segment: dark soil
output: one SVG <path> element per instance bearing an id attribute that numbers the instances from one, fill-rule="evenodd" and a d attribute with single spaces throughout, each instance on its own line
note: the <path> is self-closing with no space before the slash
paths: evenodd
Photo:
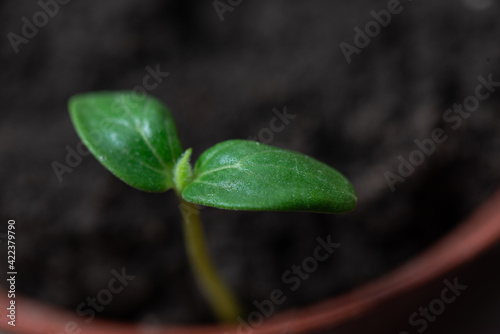
<path id="1" fill-rule="evenodd" d="M 147 322 L 212 322 L 209 309 L 199 294 L 186 261 L 180 219 L 174 194 L 146 194 L 125 186 L 89 155 L 59 182 L 51 165 L 56 161 L 64 164 L 68 146 L 75 150 L 79 141 L 69 119 L 65 103 L 73 93 L 96 90 L 129 89 L 141 84 L 149 65 L 171 73 L 152 93 L 171 107 L 185 147 L 193 147 L 195 159 L 203 150 L 225 139 L 253 137 L 272 120 L 274 108 L 298 115 L 283 131 L 275 134 L 271 144 L 305 153 L 336 167 L 352 181 L 359 194 L 359 205 L 353 213 L 338 215 L 224 211 L 210 208 L 202 209 L 208 239 L 219 269 L 247 304 L 268 298 L 272 289 L 283 289 L 288 300 L 279 309 L 308 305 L 354 288 L 390 270 L 415 255 L 453 228 L 495 191 L 500 183 L 500 93 L 491 94 L 455 131 L 442 118 L 446 110 L 474 93 L 480 75 L 500 81 L 500 3 L 468 0 L 402 2 L 404 9 L 348 64 L 339 47 L 340 42 L 353 44 L 354 28 L 371 20 L 370 11 L 387 8 L 387 1 L 245 1 L 220 21 L 211 1 L 183 0 L 93 0 L 69 2 L 15 55 L 7 37 L 1 39 L 0 206 L 0 221 L 17 220 L 18 292 L 73 310 L 108 285 L 114 268 L 137 277 L 97 316 Z M 448 138 L 392 193 L 384 177 L 386 171 L 397 173 L 399 154 L 407 159 L 417 147 L 413 140 L 429 138 L 436 127 L 444 128 Z M 317 238 L 329 236 L 342 246 L 293 292 L 281 277 L 287 270 L 313 254 Z M 23 15 L 31 18 L 40 8 L 35 1 L 4 0 L 0 4 L 0 29 L 4 37 L 10 32 L 20 33 Z"/>

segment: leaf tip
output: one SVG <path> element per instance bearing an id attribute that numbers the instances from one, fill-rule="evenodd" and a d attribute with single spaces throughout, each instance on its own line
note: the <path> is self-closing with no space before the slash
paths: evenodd
<path id="1" fill-rule="evenodd" d="M 190 162 L 190 158 L 192 153 L 192 149 L 188 148 L 181 156 L 177 161 L 174 168 L 174 174 L 173 178 L 174 182 L 176 188 L 179 193 L 191 182 L 193 174 L 192 169 Z"/>

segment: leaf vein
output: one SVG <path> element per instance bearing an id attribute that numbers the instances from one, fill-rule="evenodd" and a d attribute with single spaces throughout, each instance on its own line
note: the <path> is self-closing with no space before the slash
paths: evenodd
<path id="1" fill-rule="evenodd" d="M 155 157 L 165 170 L 168 171 L 169 169 L 166 163 L 161 157 L 153 146 L 140 127 L 139 120 L 133 115 L 131 111 L 123 100 L 124 98 L 125 97 L 121 96 L 121 101 L 124 107 L 124 109 L 128 115 L 134 122 L 136 131 L 139 133 L 143 140 L 146 144 Z M 144 113 L 146 113 L 151 102 L 152 101 L 148 100 L 146 105 L 143 110 Z"/>

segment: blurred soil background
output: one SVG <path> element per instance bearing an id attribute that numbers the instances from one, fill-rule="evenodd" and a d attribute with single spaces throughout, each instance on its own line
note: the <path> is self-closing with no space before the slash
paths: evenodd
<path id="1" fill-rule="evenodd" d="M 146 194 L 127 187 L 103 168 L 92 156 L 88 156 L 59 182 L 52 166 L 55 161 L 66 165 L 67 147 L 76 150 L 79 140 L 70 121 L 66 106 L 69 96 L 84 91 L 130 89 L 142 84 L 148 67 L 170 73 L 151 93 L 171 107 L 184 147 L 193 147 L 195 159 L 207 148 L 223 140 L 256 136 L 271 123 L 274 108 L 297 116 L 280 132 L 274 133 L 270 144 L 306 153 L 338 169 L 352 181 L 360 198 L 354 213 L 339 215 L 225 211 L 205 207 L 202 213 L 211 250 L 218 267 L 247 305 L 268 298 L 273 288 L 288 290 L 284 309 L 308 305 L 346 291 L 384 274 L 423 250 L 459 223 L 498 188 L 500 181 L 500 93 L 491 94 L 456 130 L 442 120 L 445 111 L 474 93 L 480 76 L 500 81 L 500 2 L 489 0 L 402 1 L 403 10 L 348 63 L 339 46 L 342 41 L 353 45 L 354 29 L 374 20 L 369 11 L 387 9 L 387 1 L 244 1 L 220 18 L 211 1 L 149 0 L 72 1 L 60 7 L 59 12 L 15 53 L 7 36 L 11 31 L 20 35 L 24 16 L 30 18 L 41 9 L 37 1 L 0 1 L 0 155 L 0 221 L 17 220 L 18 292 L 72 310 L 107 286 L 113 269 L 137 276 L 98 316 L 151 323 L 192 323 L 213 321 L 207 306 L 199 294 L 185 257 L 180 215 L 174 194 Z M 449 138 L 392 192 L 385 179 L 386 171 L 397 173 L 400 155 L 407 159 L 417 147 L 414 141 L 430 138 L 434 128 L 443 128 Z M 313 254 L 317 237 L 328 237 L 342 246 L 292 293 L 282 279 L 283 273 Z M 0 266 L 7 264 L 2 255 Z"/>

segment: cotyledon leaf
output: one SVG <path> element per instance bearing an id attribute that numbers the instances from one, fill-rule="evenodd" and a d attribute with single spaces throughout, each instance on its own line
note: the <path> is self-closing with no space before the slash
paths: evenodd
<path id="1" fill-rule="evenodd" d="M 230 140 L 218 144 L 204 152 L 196 162 L 193 181 L 185 187 L 182 193 L 182 197 L 189 202 L 226 209 L 245 210 L 302 211 L 325 213 L 338 213 L 351 211 L 355 207 L 357 200 L 355 190 L 348 180 L 339 172 L 325 164 L 303 154 L 247 140 Z"/>
<path id="2" fill-rule="evenodd" d="M 173 117 L 166 107 L 158 100 L 149 96 L 120 91 L 118 92 L 101 92 L 89 93 L 73 96 L 69 102 L 70 115 L 77 132 L 85 145 L 100 162 L 115 175 L 126 183 L 141 190 L 152 192 L 164 192 L 173 186 L 173 169 L 177 160 L 182 155 L 182 146 L 178 137 Z"/>

